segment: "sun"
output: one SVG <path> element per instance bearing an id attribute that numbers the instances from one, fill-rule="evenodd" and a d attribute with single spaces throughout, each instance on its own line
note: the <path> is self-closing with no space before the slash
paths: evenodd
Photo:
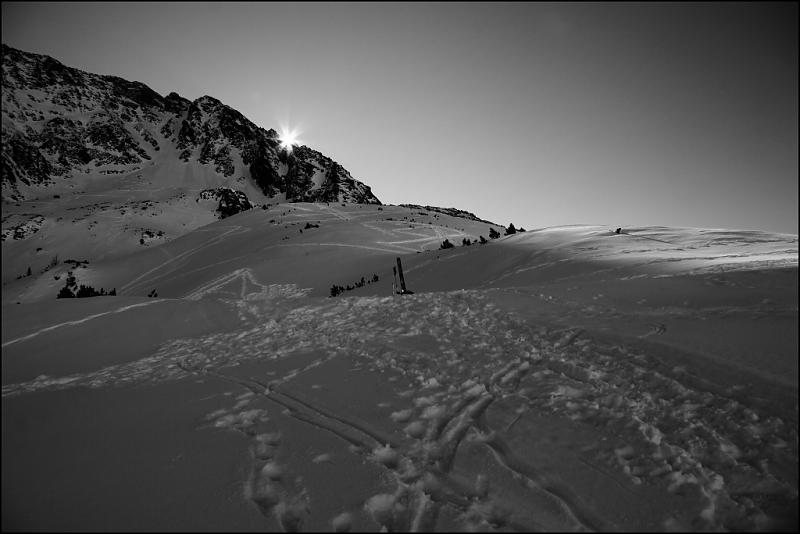
<path id="1" fill-rule="evenodd" d="M 284 130 L 281 136 L 281 147 L 291 152 L 293 146 L 299 144 L 299 142 L 297 139 L 297 135 L 295 131 L 290 132 L 286 130 Z"/>

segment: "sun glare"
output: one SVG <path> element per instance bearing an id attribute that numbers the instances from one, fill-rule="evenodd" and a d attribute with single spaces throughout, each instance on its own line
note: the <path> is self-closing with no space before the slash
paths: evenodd
<path id="1" fill-rule="evenodd" d="M 295 131 L 289 132 L 285 130 L 281 136 L 281 145 L 285 150 L 291 151 L 293 146 L 298 144 L 298 142 Z"/>

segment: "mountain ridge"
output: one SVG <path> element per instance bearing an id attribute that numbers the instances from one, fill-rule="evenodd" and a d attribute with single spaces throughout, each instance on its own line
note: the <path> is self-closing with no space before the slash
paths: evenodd
<path id="1" fill-rule="evenodd" d="M 164 97 L 140 82 L 132 82 L 119 77 L 93 74 L 66 66 L 52 57 L 24 52 L 3 44 L 3 134 L 2 197 L 6 202 L 38 198 L 51 191 L 78 187 L 71 180 L 82 174 L 101 180 L 109 174 L 128 174 L 171 157 L 174 151 L 184 164 L 196 162 L 205 167 L 213 163 L 212 186 L 239 189 L 248 181 L 263 198 L 252 199 L 256 203 L 268 199 L 302 202 L 346 202 L 380 204 L 370 187 L 353 178 L 343 166 L 321 153 L 306 146 L 299 146 L 289 152 L 281 148 L 277 131 L 259 127 L 236 110 L 209 95 L 191 101 L 173 92 Z"/>

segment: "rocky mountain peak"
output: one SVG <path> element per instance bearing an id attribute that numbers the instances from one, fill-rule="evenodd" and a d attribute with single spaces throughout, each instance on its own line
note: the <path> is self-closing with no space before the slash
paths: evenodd
<path id="1" fill-rule="evenodd" d="M 191 101 L 183 97 L 172 91 L 165 99 L 165 111 L 175 115 L 180 115 L 191 105 Z"/>
<path id="2" fill-rule="evenodd" d="M 48 56 L 28 53 L 3 45 L 2 130 L 2 198 L 7 201 L 35 198 L 76 186 L 71 181 L 78 177 L 97 182 L 107 180 L 108 175 L 124 175 L 145 172 L 144 166 L 173 165 L 176 160 L 190 167 L 183 176 L 201 175 L 205 186 L 245 189 L 248 183 L 266 199 L 277 197 L 287 201 L 336 201 L 380 204 L 368 186 L 356 180 L 340 165 L 322 154 L 307 147 L 298 147 L 290 154 L 281 147 L 275 130 L 260 128 L 235 109 L 208 95 L 191 101 L 173 92 L 164 97 L 142 83 L 117 77 L 93 74 L 69 67 Z"/>

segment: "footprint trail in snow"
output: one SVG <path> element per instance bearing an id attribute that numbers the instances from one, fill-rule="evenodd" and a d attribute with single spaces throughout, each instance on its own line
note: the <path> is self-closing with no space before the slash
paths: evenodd
<path id="1" fill-rule="evenodd" d="M 681 367 L 669 367 L 643 352 L 591 339 L 581 327 L 555 331 L 508 316 L 480 291 L 425 294 L 402 297 L 303 298 L 300 289 L 262 287 L 244 270 L 206 285 L 207 291 L 262 295 L 243 302 L 239 309 L 246 325 L 234 332 L 170 341 L 151 357 L 91 373 L 58 378 L 46 377 L 2 388 L 4 396 L 71 387 L 103 388 L 197 377 L 226 381 L 234 388 L 233 406 L 210 413 L 202 427 L 242 432 L 248 441 L 253 461 L 242 493 L 277 528 L 295 532 L 310 524 L 323 527 L 313 512 L 320 499 L 308 479 L 296 474 L 284 444 L 289 419 L 337 437 L 343 449 L 314 455 L 307 468 L 320 475 L 338 471 L 343 454 L 358 457 L 364 468 L 383 474 L 383 489 L 355 503 L 349 501 L 325 519 L 325 527 L 344 532 L 355 525 L 392 530 L 505 530 L 708 529 L 758 530 L 780 528 L 781 511 L 797 502 L 797 476 L 780 471 L 797 459 L 797 421 L 786 421 L 717 391 L 702 390 Z M 623 512 L 604 508 L 603 493 L 618 494 L 643 513 L 628 520 Z M 569 446 L 558 444 L 560 434 L 576 437 Z M 659 323 L 642 337 L 659 334 L 667 328 Z"/>

